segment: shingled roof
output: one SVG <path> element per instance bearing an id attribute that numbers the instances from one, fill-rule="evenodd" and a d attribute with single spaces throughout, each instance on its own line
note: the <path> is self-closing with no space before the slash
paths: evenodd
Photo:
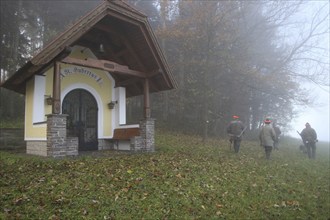
<path id="1" fill-rule="evenodd" d="M 120 0 L 106 0 L 89 13 L 82 17 L 70 27 L 59 35 L 45 47 L 6 81 L 1 86 L 23 94 L 25 93 L 25 84 L 30 78 L 36 74 L 41 74 L 46 70 L 51 67 L 54 61 L 61 59 L 67 48 L 77 45 L 91 49 L 98 59 L 107 60 L 126 66 L 130 69 L 145 73 L 145 77 L 149 78 L 150 92 L 157 92 L 175 88 L 176 84 L 166 60 L 158 44 L 155 36 L 147 19 L 147 16 L 132 7 L 128 4 Z M 137 77 L 111 73 L 115 81 L 117 86 L 126 87 L 127 97 L 139 95 L 143 94 L 143 80 Z M 101 42 L 104 46 L 105 52 L 99 52 L 99 46 Z"/>

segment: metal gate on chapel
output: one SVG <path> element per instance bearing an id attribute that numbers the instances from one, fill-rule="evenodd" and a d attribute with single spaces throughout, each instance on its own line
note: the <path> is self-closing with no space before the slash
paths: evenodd
<path id="1" fill-rule="evenodd" d="M 67 137 L 78 137 L 79 143 L 79 150 L 98 150 L 97 125 L 97 116 L 98 110 L 96 101 L 92 94 L 85 90 L 81 89 L 75 89 L 66 95 L 63 101 L 62 109 L 62 113 L 68 115 L 67 122 Z"/>

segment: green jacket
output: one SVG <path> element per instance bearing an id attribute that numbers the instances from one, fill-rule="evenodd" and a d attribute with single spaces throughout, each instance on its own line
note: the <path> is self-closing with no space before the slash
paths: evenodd
<path id="1" fill-rule="evenodd" d="M 273 128 L 270 124 L 265 124 L 262 128 L 259 134 L 259 139 L 262 146 L 273 146 L 274 142 L 276 139 L 276 134 Z"/>
<path id="2" fill-rule="evenodd" d="M 243 123 L 239 120 L 233 120 L 235 121 L 231 121 L 229 125 L 227 127 L 227 133 L 231 136 L 236 139 L 241 139 L 242 133 L 244 131 L 245 127 Z"/>
<path id="3" fill-rule="evenodd" d="M 303 129 L 301 133 L 301 136 L 304 143 L 309 142 L 316 142 L 317 136 L 317 135 L 314 129 L 310 127 L 307 127 Z"/>

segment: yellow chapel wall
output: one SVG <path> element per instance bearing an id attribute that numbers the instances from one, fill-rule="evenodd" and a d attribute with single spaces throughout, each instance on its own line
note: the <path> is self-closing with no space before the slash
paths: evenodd
<path id="1" fill-rule="evenodd" d="M 113 110 L 108 109 L 107 104 L 112 100 L 114 100 L 114 79 L 106 72 L 101 70 L 90 68 L 60 63 L 61 75 L 61 104 L 66 94 L 75 89 L 84 89 L 90 92 L 96 100 L 98 105 L 98 139 L 107 138 L 112 138 L 114 126 L 113 118 L 114 114 Z M 34 124 L 33 119 L 34 104 L 33 99 L 34 94 L 35 80 L 31 79 L 27 84 L 26 89 L 26 103 L 25 126 L 25 140 L 47 140 L 46 132 L 47 128 L 46 121 L 46 115 L 51 113 L 52 109 L 51 105 L 47 105 L 42 99 L 44 111 L 44 120 Z M 77 59 L 96 58 L 89 49 L 82 50 L 85 49 L 76 45 L 69 57 L 79 58 Z M 52 95 L 53 85 L 53 68 L 51 68 L 43 74 L 45 78 L 44 96 Z"/>
<path id="2" fill-rule="evenodd" d="M 61 69 L 75 72 L 75 68 L 79 70 L 84 70 L 89 71 L 93 74 L 95 74 L 103 80 L 99 82 L 95 79 L 90 77 L 90 76 L 78 73 L 69 74 L 61 79 L 61 100 L 62 102 L 66 94 L 75 89 L 84 89 L 91 93 L 95 98 L 98 105 L 98 134 L 99 138 L 110 138 L 113 136 L 112 119 L 112 110 L 108 109 L 107 105 L 113 98 L 113 83 L 109 76 L 106 72 L 100 70 L 89 68 L 83 67 L 78 67 L 71 65 L 65 64 L 61 64 Z"/>

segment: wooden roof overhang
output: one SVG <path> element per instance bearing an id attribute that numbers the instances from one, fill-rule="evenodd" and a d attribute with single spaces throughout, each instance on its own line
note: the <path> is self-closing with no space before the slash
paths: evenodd
<path id="1" fill-rule="evenodd" d="M 80 19 L 46 46 L 28 62 L 0 86 L 24 94 L 26 82 L 33 76 L 37 74 L 42 74 L 48 69 L 52 67 L 55 61 L 93 67 L 101 64 L 100 69 L 107 70 L 115 80 L 116 86 L 125 87 L 127 97 L 140 95 L 144 93 L 144 79 L 149 79 L 149 92 L 157 92 L 176 88 L 176 83 L 173 77 L 167 62 L 159 46 L 146 16 L 128 5 L 127 3 L 119 0 L 107 0 Z M 90 49 L 96 56 L 99 60 L 77 60 L 69 58 L 70 48 L 76 45 L 82 46 Z M 104 47 L 104 52 L 98 51 L 101 43 Z"/>

